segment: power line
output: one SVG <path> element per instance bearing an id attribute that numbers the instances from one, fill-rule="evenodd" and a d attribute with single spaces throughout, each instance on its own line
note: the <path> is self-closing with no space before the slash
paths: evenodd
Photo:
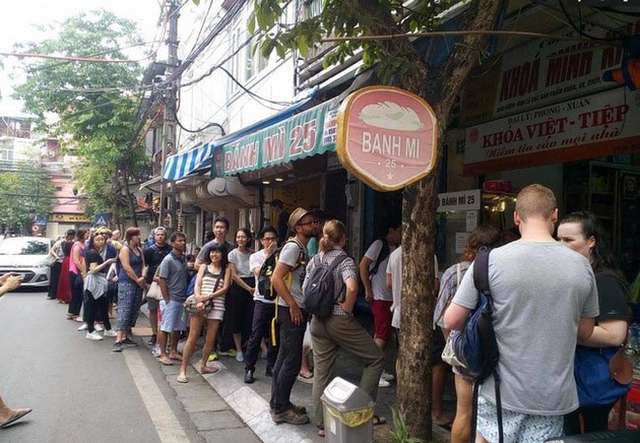
<path id="1" fill-rule="evenodd" d="M 292 104 L 292 102 L 272 101 L 274 100 L 267 99 L 258 95 L 254 93 L 243 85 L 224 67 L 220 66 L 219 69 L 226 73 L 230 78 L 236 85 L 250 96 L 263 101 L 273 104 L 283 106 L 288 106 Z"/>

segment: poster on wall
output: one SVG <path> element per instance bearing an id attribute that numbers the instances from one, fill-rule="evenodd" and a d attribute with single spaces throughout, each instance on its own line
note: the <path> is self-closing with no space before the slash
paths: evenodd
<path id="1" fill-rule="evenodd" d="M 430 173 L 434 166 L 437 154 L 437 121 L 434 111 L 421 97 L 401 89 L 387 86 L 373 86 L 358 90 L 347 97 L 340 107 L 338 115 L 338 135 L 336 142 L 338 157 L 346 169 L 372 188 L 381 191 L 395 191 L 416 182 Z"/>
<path id="2" fill-rule="evenodd" d="M 640 99 L 640 91 L 631 92 L 621 87 L 615 89 L 526 112 L 509 117 L 466 128 L 465 172 L 487 172 L 536 166 L 628 153 L 640 150 Z"/>

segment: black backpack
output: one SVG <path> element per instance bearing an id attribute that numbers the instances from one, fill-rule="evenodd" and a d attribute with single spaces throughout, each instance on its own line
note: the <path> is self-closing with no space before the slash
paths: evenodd
<path id="1" fill-rule="evenodd" d="M 503 443 L 502 409 L 500 395 L 500 384 L 501 380 L 497 370 L 499 358 L 499 352 L 492 319 L 493 301 L 491 297 L 489 285 L 488 265 L 490 250 L 485 247 L 481 247 L 474 260 L 474 283 L 478 293 L 478 304 L 472 312 L 463 329 L 459 334 L 455 334 L 452 340 L 453 349 L 457 358 L 474 378 L 472 427 L 471 431 L 472 441 L 475 441 L 475 435 L 477 420 L 477 406 L 479 387 L 489 376 L 493 375 L 495 382 L 495 391 L 499 433 L 499 442 Z"/>
<path id="2" fill-rule="evenodd" d="M 285 245 L 282 246 L 275 249 L 274 252 L 267 257 L 262 265 L 258 274 L 258 291 L 267 300 L 275 300 L 277 296 L 277 292 L 271 288 L 271 277 L 278 261 L 280 253 Z M 305 256 L 304 247 L 294 238 L 288 240 L 285 244 L 292 243 L 296 243 L 300 250 L 296 266 L 292 270 L 292 271 L 305 264 Z M 290 287 L 291 279 L 291 271 L 287 276 L 288 280 L 286 285 Z"/>
<path id="3" fill-rule="evenodd" d="M 326 318 L 331 316 L 336 299 L 339 294 L 335 294 L 334 275 L 334 270 L 349 256 L 343 252 L 336 257 L 330 265 L 322 261 L 319 254 L 313 258 L 313 262 L 314 266 L 306 276 L 303 287 L 304 307 L 305 311 L 319 318 Z"/>

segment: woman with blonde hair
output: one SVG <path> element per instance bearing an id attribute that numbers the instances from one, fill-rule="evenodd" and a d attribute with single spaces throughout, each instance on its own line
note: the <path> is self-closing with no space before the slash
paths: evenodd
<path id="1" fill-rule="evenodd" d="M 359 385 L 375 400 L 377 396 L 378 384 L 382 371 L 383 353 L 371 337 L 354 317 L 353 312 L 358 290 L 357 267 L 353 259 L 343 250 L 346 243 L 346 229 L 343 223 L 338 220 L 330 220 L 325 223 L 320 241 L 320 251 L 307 265 L 306 273 L 307 277 L 315 267 L 323 264 L 331 267 L 335 260 L 340 262 L 333 267 L 334 291 L 335 295 L 333 313 L 327 318 L 312 317 L 310 331 L 312 339 L 315 370 L 313 385 L 313 399 L 315 407 L 315 418 L 319 436 L 324 436 L 323 410 L 320 401 L 320 396 L 328 384 L 340 348 L 347 350 L 357 357 L 365 368 Z M 374 415 L 374 424 L 382 424 L 384 420 Z M 309 279 L 305 279 L 303 286 L 303 295 L 306 291 Z"/>

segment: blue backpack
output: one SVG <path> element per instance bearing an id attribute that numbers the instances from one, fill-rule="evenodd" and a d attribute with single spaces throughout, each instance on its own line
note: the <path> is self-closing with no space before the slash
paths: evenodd
<path id="1" fill-rule="evenodd" d="M 497 371 L 499 352 L 492 319 L 493 303 L 490 292 L 489 284 L 488 265 L 490 250 L 485 247 L 481 247 L 474 260 L 474 283 L 478 293 L 478 303 L 461 332 L 452 338 L 452 345 L 456 356 L 460 362 L 464 364 L 467 370 L 475 379 L 473 394 L 473 410 L 471 436 L 473 442 L 475 438 L 477 415 L 477 404 L 479 387 L 490 375 L 494 375 L 496 402 L 499 432 L 499 443 L 503 442 L 502 410 L 500 396 L 500 377 Z"/>

